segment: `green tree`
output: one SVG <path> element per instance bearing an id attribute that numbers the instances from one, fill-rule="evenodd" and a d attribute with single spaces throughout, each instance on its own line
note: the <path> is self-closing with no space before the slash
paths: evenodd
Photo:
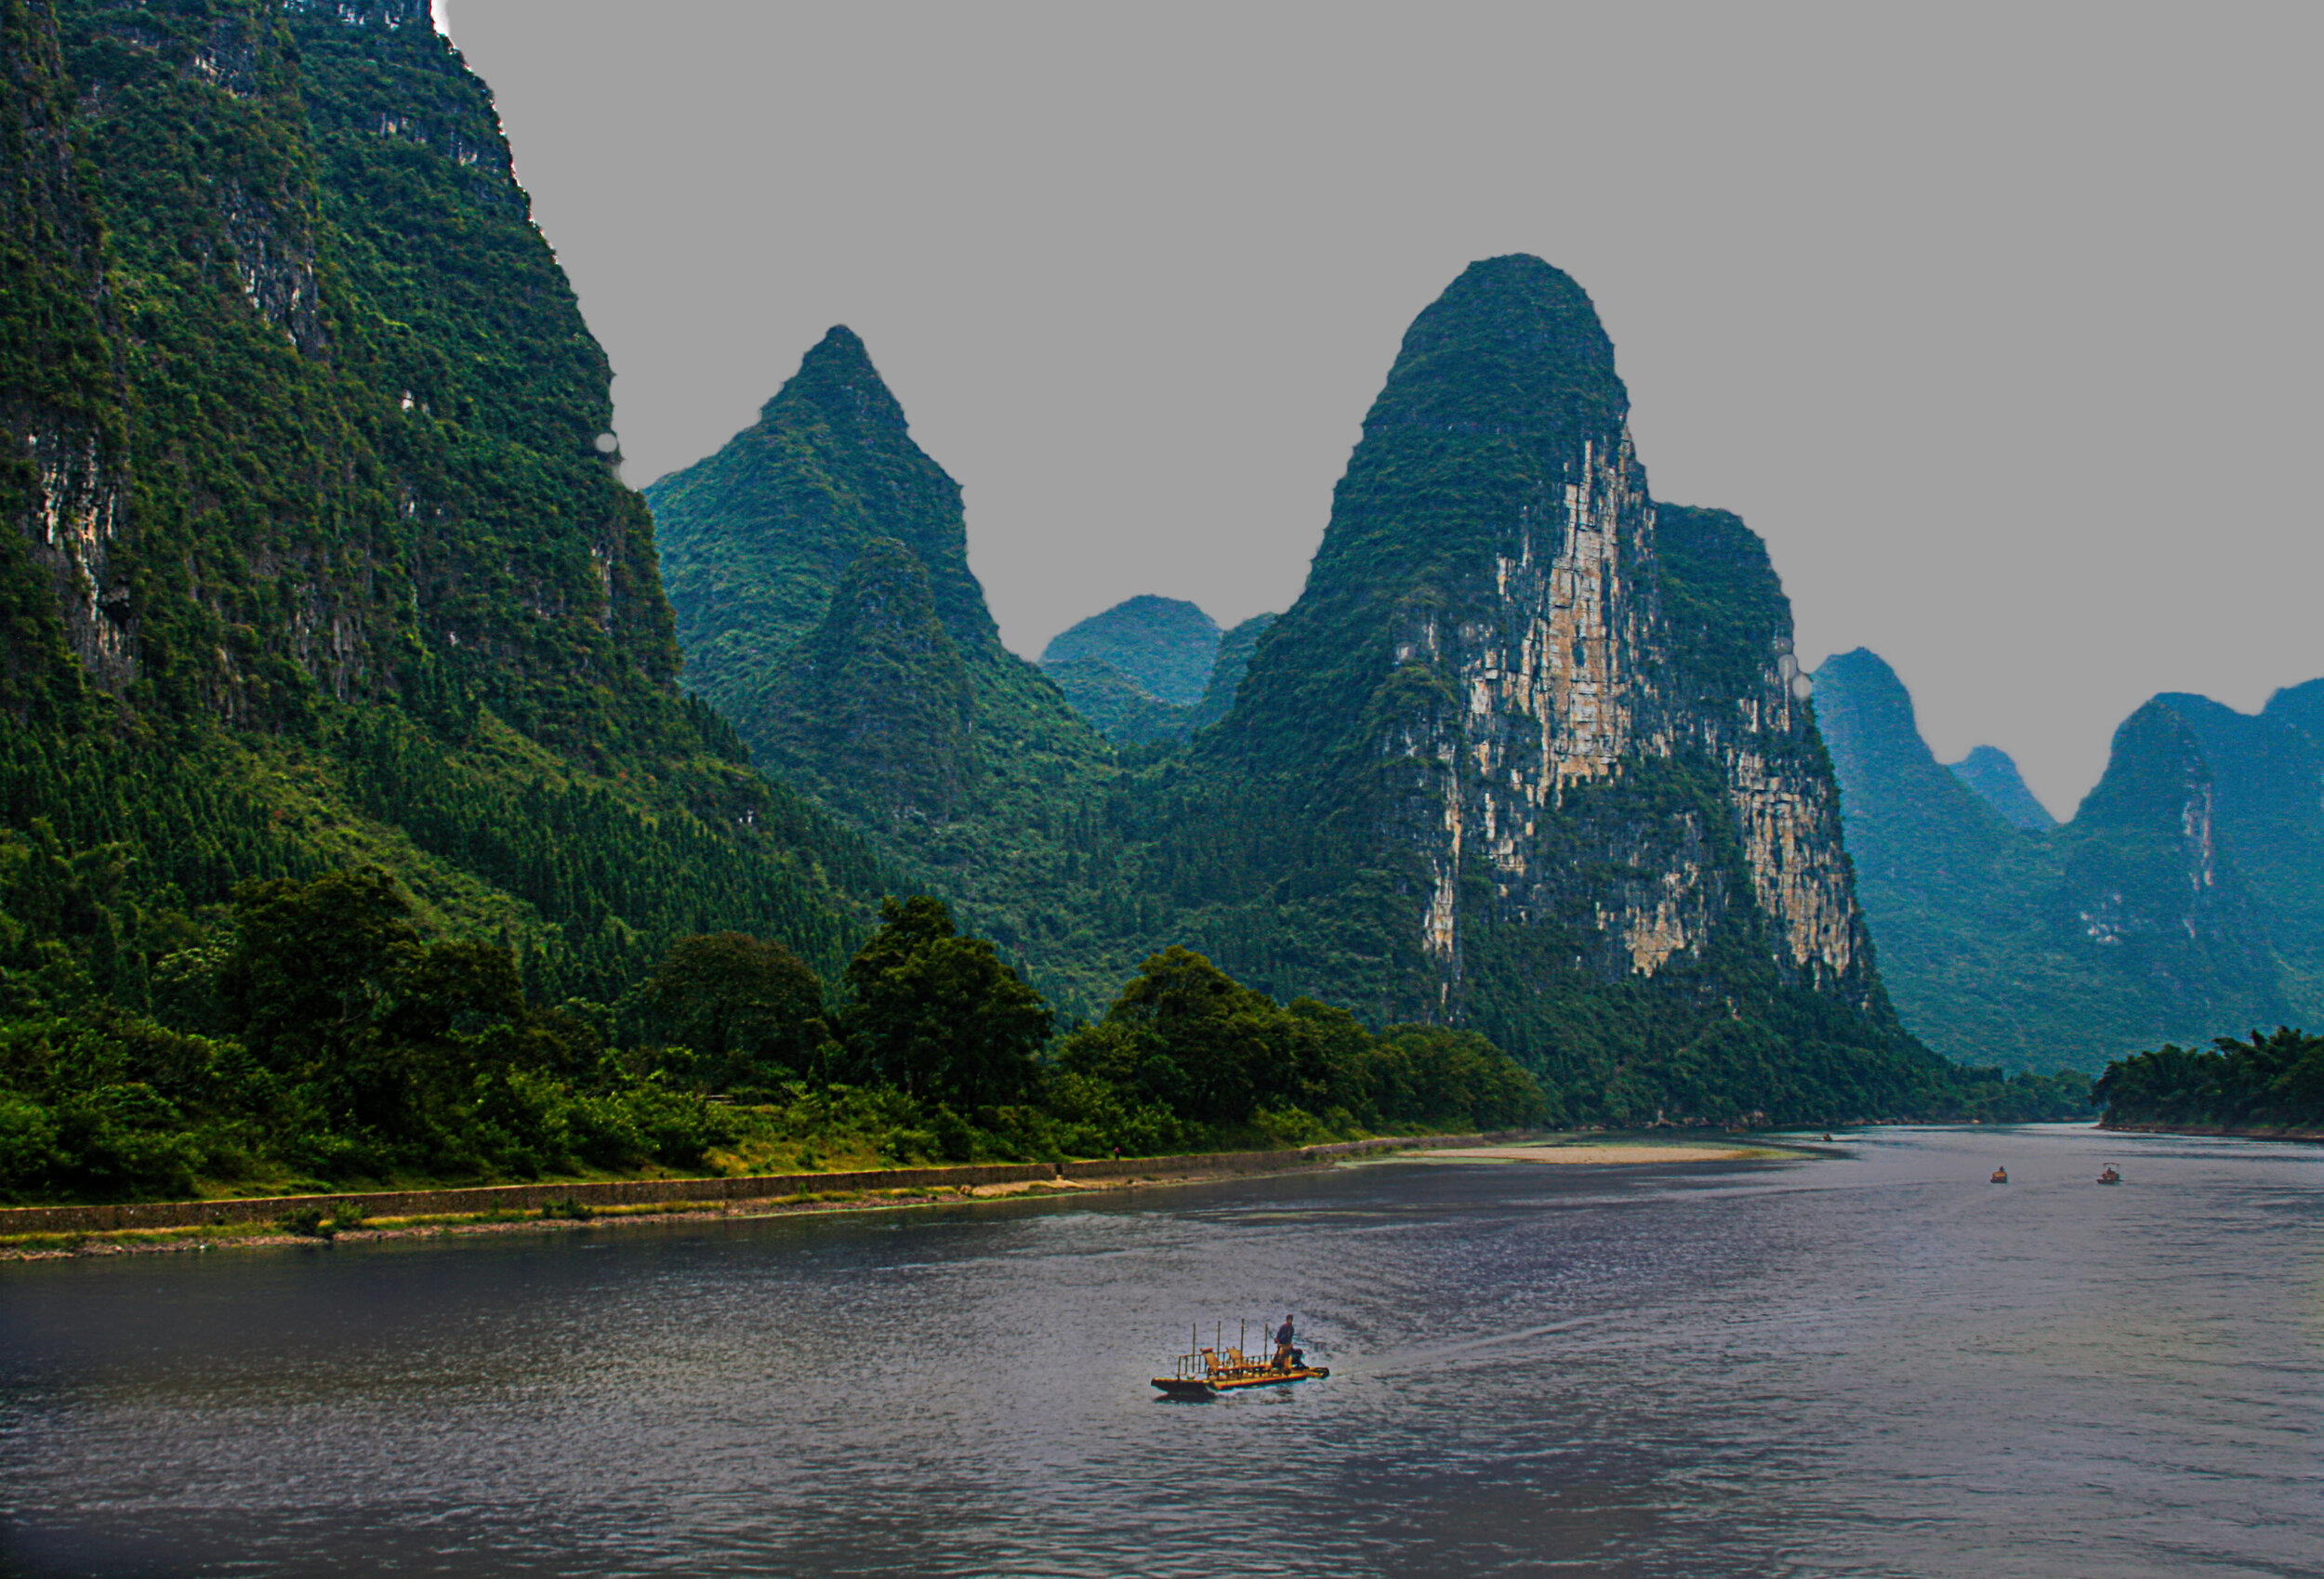
<path id="1" fill-rule="evenodd" d="M 1238 983 L 1199 954 L 1174 944 L 1145 961 L 1139 976 L 1127 984 L 1105 1016 L 1108 1077 L 1126 1083 L 1142 1097 L 1205 1124 L 1244 1123 L 1262 1102 L 1290 1099 L 1298 1089 L 1294 1019 L 1271 999 Z"/>
<path id="2" fill-rule="evenodd" d="M 646 1000 L 672 1040 L 691 1049 L 703 1062 L 702 1072 L 714 1085 L 771 1084 L 808 1071 L 827 1038 L 821 982 L 813 971 L 780 943 L 732 931 L 680 938 L 646 985 Z"/>
<path id="3" fill-rule="evenodd" d="M 402 974 L 420 950 L 410 901 L 392 875 L 376 864 L 326 875 L 306 883 L 285 878 L 243 884 L 235 892 L 236 941 L 220 972 L 218 992 L 226 1020 L 253 1053 L 277 1072 L 294 1073 L 337 1060 L 389 1006 Z"/>
<path id="4" fill-rule="evenodd" d="M 851 1049 L 867 1071 L 926 1100 L 967 1107 L 1010 1102 L 1024 1093 L 1035 1076 L 1034 1055 L 1050 1033 L 1053 1017 L 1046 1000 L 1000 958 L 989 941 L 959 935 L 948 909 L 937 899 L 918 895 L 908 901 L 884 900 L 881 926 L 850 964 L 845 978 L 855 1000 L 842 1016 Z"/>

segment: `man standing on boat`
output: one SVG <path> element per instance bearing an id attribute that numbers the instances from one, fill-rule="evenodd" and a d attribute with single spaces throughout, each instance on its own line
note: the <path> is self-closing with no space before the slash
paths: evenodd
<path id="1" fill-rule="evenodd" d="M 1272 1367 L 1278 1370 L 1288 1369 L 1292 1363 L 1294 1331 L 1294 1320 L 1292 1314 L 1287 1314 L 1286 1319 L 1274 1335 L 1275 1350 Z"/>

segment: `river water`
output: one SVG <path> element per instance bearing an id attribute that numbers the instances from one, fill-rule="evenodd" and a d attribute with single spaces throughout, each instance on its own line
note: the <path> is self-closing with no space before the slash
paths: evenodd
<path id="1" fill-rule="evenodd" d="M 2324 1571 L 2324 1148 L 2101 1135 L 2067 1128 L 1866 1131 L 1807 1161 L 1617 1168 L 1419 1161 L 1063 1201 L 249 1252 L 125 1257 L 0 1267 L 0 1572 L 45 1574 L 1123 1574 L 2067 1575 L 2315 1574 Z M 1200 1404 L 1160 1401 L 1145 1383 L 1201 1322 L 1276 1320 L 1288 1309 L 1328 1379 Z M 2113 1190 L 2093 1182 L 2107 1159 L 2128 1176 Z"/>

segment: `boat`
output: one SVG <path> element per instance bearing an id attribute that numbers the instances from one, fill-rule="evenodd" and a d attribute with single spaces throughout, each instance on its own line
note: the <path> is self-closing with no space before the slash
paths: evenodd
<path id="1" fill-rule="evenodd" d="M 1303 1351 L 1294 1347 L 1284 1364 L 1247 1354 L 1241 1346 L 1226 1347 L 1219 1340 L 1209 1347 L 1199 1346 L 1197 1330 L 1190 1334 L 1190 1351 L 1175 1358 L 1173 1375 L 1153 1377 L 1151 1385 L 1169 1398 L 1207 1400 L 1226 1392 L 1257 1388 L 1280 1386 L 1329 1376 L 1329 1367 L 1306 1364 Z"/>
<path id="2" fill-rule="evenodd" d="M 1990 1177 L 1989 1182 L 1995 1184 L 2005 1184 L 2009 1182 L 2006 1167 L 1997 1167 Z"/>
<path id="3" fill-rule="evenodd" d="M 2097 1182 L 2103 1185 L 2118 1185 L 2121 1180 L 2121 1176 L 2118 1168 L 2113 1164 L 2106 1164 L 2098 1177 Z"/>

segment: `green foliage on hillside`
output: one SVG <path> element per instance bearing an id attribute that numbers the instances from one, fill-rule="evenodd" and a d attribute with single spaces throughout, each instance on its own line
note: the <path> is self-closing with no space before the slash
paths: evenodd
<path id="1" fill-rule="evenodd" d="M 1349 1012 L 1302 996 L 1285 1006 L 1240 985 L 1198 954 L 1176 945 L 1148 959 L 1100 1023 L 1076 1031 L 1060 1046 L 1051 1100 L 1073 1118 L 1140 1134 L 1157 1149 L 1169 1145 L 1173 1126 L 1241 1126 L 1267 1113 L 1274 1128 L 1299 1127 L 1319 1114 L 1324 1126 L 1419 1125 L 1513 1127 L 1538 1122 L 1544 1108 L 1534 1080 L 1478 1033 L 1436 1026 L 1393 1026 L 1375 1035 Z"/>
<path id="2" fill-rule="evenodd" d="M 836 327 L 810 353 L 753 426 L 708 458 L 648 487 L 693 686 L 733 721 L 759 761 L 867 835 L 904 885 L 941 894 L 1070 1013 L 1094 1014 L 1143 948 L 1091 923 L 1090 906 L 1075 898 L 1117 867 L 1124 834 L 1113 811 L 1116 754 L 1038 670 L 1002 647 L 969 563 L 959 487 L 912 441 L 903 413 L 853 334 Z"/>
<path id="3" fill-rule="evenodd" d="M 2013 758 L 1991 745 L 1978 745 L 1961 761 L 1948 765 L 1948 770 L 2012 825 L 2025 831 L 2045 832 L 2056 826 L 2055 820 L 2027 788 Z"/>
<path id="4" fill-rule="evenodd" d="M 1041 672 L 1056 685 L 1075 712 L 1116 746 L 1150 745 L 1185 738 L 1193 727 L 1190 708 L 1161 701 L 1108 664 L 1094 658 L 1044 659 Z"/>
<path id="5" fill-rule="evenodd" d="M 1202 696 L 1191 711 L 1189 722 L 1195 729 L 1206 728 L 1223 719 L 1234 707 L 1242 680 L 1248 672 L 1261 638 L 1278 617 L 1271 612 L 1256 615 L 1225 632 L 1220 640 L 1216 660 Z"/>
<path id="6" fill-rule="evenodd" d="M 1103 664 L 1156 700 L 1180 707 L 1190 707 L 1200 700 L 1216 663 L 1221 638 L 1218 625 L 1197 605 L 1182 600 L 1142 594 L 1081 621 L 1054 637 L 1040 654 L 1044 670 L 1061 663 L 1083 659 Z"/>
<path id="7" fill-rule="evenodd" d="M 107 1002 L 39 992 L 59 983 L 8 975 L 0 1023 L 0 1192 L 16 1199 L 113 1199 L 191 1194 L 199 1185 L 214 1190 L 394 1178 L 532 1177 L 546 1169 L 693 1166 L 730 1131 L 702 1099 L 605 1057 L 596 1029 L 584 1015 L 527 1003 L 515 954 L 498 944 L 423 939 L 410 898 L 386 872 L 375 867 L 244 883 L 236 892 L 231 943 L 192 963 L 205 988 L 180 994 L 170 1018 L 209 1022 L 198 1031 L 128 1013 Z"/>
<path id="8" fill-rule="evenodd" d="M 2243 1130 L 2324 1130 L 2324 1039 L 2281 1026 L 2270 1035 L 2252 1031 L 2248 1041 L 2215 1037 L 2212 1051 L 2197 1051 L 2172 1044 L 2110 1064 L 2093 1090 L 2093 1099 L 2104 1106 L 2103 1126 Z"/>
<path id="9" fill-rule="evenodd" d="M 821 624 L 833 590 L 849 566 L 877 539 L 895 539 L 928 572 L 936 614 L 964 653 L 997 646 L 997 632 L 967 562 L 965 528 L 957 483 L 910 441 L 904 412 L 874 369 L 861 339 L 838 325 L 807 354 L 798 373 L 761 410 L 759 420 L 712 455 L 642 490 L 652 507 L 691 682 L 714 700 L 759 680 Z"/>

